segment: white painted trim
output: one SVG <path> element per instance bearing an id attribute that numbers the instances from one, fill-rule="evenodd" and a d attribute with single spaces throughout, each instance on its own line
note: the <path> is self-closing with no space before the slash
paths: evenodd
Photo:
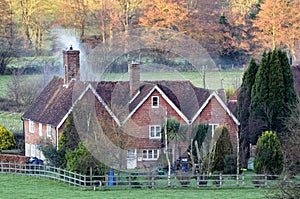
<path id="1" fill-rule="evenodd" d="M 234 115 L 225 104 L 221 98 L 217 95 L 215 91 L 213 91 L 213 92 L 207 99 L 197 112 L 193 118 L 191 122 L 192 123 L 194 122 L 204 109 L 208 104 L 213 97 L 215 97 L 219 103 L 222 107 L 229 115 L 237 125 L 240 125 L 239 121 L 237 119 Z"/>
<path id="2" fill-rule="evenodd" d="M 113 112 L 109 107 L 104 101 L 101 97 L 91 85 L 89 84 L 91 90 L 97 98 L 102 104 L 104 107 L 115 121 L 119 126 L 121 126 L 121 122 L 119 120 Z"/>
<path id="3" fill-rule="evenodd" d="M 187 124 L 189 124 L 189 120 L 188 119 L 176 106 L 166 95 L 156 84 L 149 92 L 141 101 L 133 110 L 124 121 L 123 124 L 125 124 L 132 116 L 142 105 L 152 94 L 156 89 L 167 102 L 175 111 Z"/>
<path id="4" fill-rule="evenodd" d="M 153 160 L 157 160 L 159 158 L 160 154 L 160 150 L 158 149 L 146 149 L 142 149 L 142 160 L 149 161 Z M 156 150 L 157 152 L 157 158 L 154 158 L 154 151 Z M 146 153 L 147 157 L 145 159 L 143 151 L 144 151 L 144 150 L 148 152 Z M 152 158 L 149 158 L 149 151 L 152 151 Z"/>
<path id="5" fill-rule="evenodd" d="M 86 88 L 76 100 L 72 105 L 68 112 L 66 114 L 63 118 L 59 123 L 57 126 L 57 129 L 59 129 L 67 118 L 72 111 L 74 106 L 74 104 L 76 104 L 78 100 L 80 100 L 87 91 L 89 89 L 90 83 Z"/>
<path id="6" fill-rule="evenodd" d="M 46 133 L 48 138 L 51 138 L 52 136 L 52 130 L 51 125 L 47 124 L 46 127 Z"/>
<path id="7" fill-rule="evenodd" d="M 44 125 L 41 123 L 39 123 L 39 128 L 38 126 L 39 130 L 38 128 L 39 136 L 41 136 L 42 138 L 43 134 L 42 127 Z"/>
<path id="8" fill-rule="evenodd" d="M 31 120 L 29 120 L 28 125 L 28 132 L 31 133 L 35 133 L 35 129 L 34 124 L 35 122 Z"/>
<path id="9" fill-rule="evenodd" d="M 58 143 L 59 135 L 58 137 L 59 132 L 58 131 L 58 127 L 55 128 L 56 132 L 56 150 L 58 150 Z"/>
<path id="10" fill-rule="evenodd" d="M 121 125 L 121 124 L 119 120 L 108 106 L 104 101 L 98 94 L 91 84 L 88 84 L 88 86 L 86 88 L 76 100 L 72 105 L 72 106 L 68 112 L 63 118 L 59 124 L 58 123 L 57 128 L 60 128 L 69 115 L 72 111 L 74 106 L 78 101 L 82 99 L 82 98 L 90 88 L 92 92 L 100 102 L 105 108 L 111 116 L 116 122 L 120 127 Z"/>
<path id="11" fill-rule="evenodd" d="M 140 90 L 138 90 L 138 92 L 130 99 L 129 104 L 133 102 L 137 97 L 140 93 Z"/>
<path id="12" fill-rule="evenodd" d="M 160 131 L 161 131 L 161 127 L 160 125 L 149 125 L 149 138 L 150 140 L 161 139 L 161 132 L 160 133 L 159 131 L 160 135 L 158 138 L 157 136 L 151 137 L 151 129 L 153 126 L 154 130 L 154 134 L 156 135 L 157 132 L 156 129 L 158 126 Z"/>
<path id="13" fill-rule="evenodd" d="M 159 96 L 152 96 L 151 98 L 151 102 L 152 108 L 159 108 Z M 156 98 L 157 98 L 157 104 L 155 107 L 153 104 L 153 99 Z"/>

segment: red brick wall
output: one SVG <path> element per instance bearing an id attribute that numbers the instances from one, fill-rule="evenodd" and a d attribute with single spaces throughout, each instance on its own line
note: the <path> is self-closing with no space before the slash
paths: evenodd
<path id="1" fill-rule="evenodd" d="M 31 144 L 35 144 L 36 145 L 41 143 L 42 139 L 46 139 L 54 144 L 56 144 L 56 134 L 55 129 L 52 125 L 51 127 L 51 131 L 52 133 L 51 137 L 47 137 L 47 125 L 43 124 L 42 127 L 42 136 L 39 135 L 39 123 L 34 122 L 34 133 L 29 132 L 29 120 L 24 120 L 24 124 L 25 138 L 25 143 Z"/>
<path id="2" fill-rule="evenodd" d="M 13 163 L 24 164 L 28 163 L 28 161 L 29 157 L 25 156 L 16 155 L 4 154 L 0 154 L 0 162 L 5 162 L 5 163 L 9 162 Z"/>
<path id="3" fill-rule="evenodd" d="M 146 148 L 144 149 L 151 148 L 156 148 L 161 146 L 161 142 L 160 139 L 149 139 L 149 125 L 162 125 L 167 112 L 167 117 L 170 118 L 174 117 L 182 123 L 186 123 L 184 121 L 168 103 L 162 97 L 159 92 L 155 91 L 152 94 L 144 103 L 135 113 L 130 120 L 126 123 L 125 128 L 125 133 L 126 133 L 137 138 L 132 144 L 132 148 L 141 148 L 139 149 Z M 159 108 L 152 108 L 152 96 L 159 96 Z"/>
<path id="4" fill-rule="evenodd" d="M 237 142 L 238 130 L 238 126 L 229 115 L 226 111 L 217 100 L 213 97 L 205 108 L 195 121 L 194 123 L 202 123 L 206 124 L 207 123 L 216 123 L 220 125 L 223 125 L 227 127 L 229 131 L 232 144 L 235 151 L 236 153 Z"/>

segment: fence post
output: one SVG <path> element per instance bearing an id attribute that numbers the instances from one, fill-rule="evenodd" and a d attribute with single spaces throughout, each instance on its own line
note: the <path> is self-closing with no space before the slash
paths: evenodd
<path id="1" fill-rule="evenodd" d="M 245 174 L 243 172 L 242 177 L 242 186 L 246 185 L 245 184 Z"/>
<path id="2" fill-rule="evenodd" d="M 269 185 L 267 183 L 268 180 L 267 175 L 267 174 L 265 174 L 265 186 Z"/>
<path id="3" fill-rule="evenodd" d="M 129 187 L 131 187 L 131 173 L 129 176 Z"/>
<path id="4" fill-rule="evenodd" d="M 220 183 L 220 187 L 222 187 L 222 176 L 221 172 L 219 177 Z"/>
<path id="5" fill-rule="evenodd" d="M 200 186 L 200 177 L 198 172 L 197 174 L 196 182 L 198 189 Z"/>
<path id="6" fill-rule="evenodd" d="M 155 174 L 151 175 L 151 188 L 154 188 L 154 175 Z"/>

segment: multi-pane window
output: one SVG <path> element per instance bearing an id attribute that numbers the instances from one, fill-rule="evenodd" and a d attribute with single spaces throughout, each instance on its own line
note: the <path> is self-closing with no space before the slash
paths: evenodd
<path id="1" fill-rule="evenodd" d="M 211 132 L 212 138 L 214 135 L 215 129 L 220 125 L 218 124 L 214 123 L 216 124 L 209 124 L 209 129 Z"/>
<path id="2" fill-rule="evenodd" d="M 34 133 L 34 122 L 30 120 L 29 121 L 29 132 Z"/>
<path id="3" fill-rule="evenodd" d="M 39 123 L 39 135 L 42 136 L 42 123 Z"/>
<path id="4" fill-rule="evenodd" d="M 161 137 L 161 129 L 160 125 L 150 125 L 149 128 L 149 138 L 152 139 L 160 139 Z"/>
<path id="5" fill-rule="evenodd" d="M 47 137 L 51 137 L 52 133 L 51 132 L 51 126 L 49 125 L 47 125 Z"/>
<path id="6" fill-rule="evenodd" d="M 158 108 L 159 106 L 159 97 L 157 96 L 152 96 L 152 108 Z"/>
<path id="7" fill-rule="evenodd" d="M 157 160 L 159 156 L 159 150 L 155 149 L 144 149 L 142 152 L 143 160 Z"/>

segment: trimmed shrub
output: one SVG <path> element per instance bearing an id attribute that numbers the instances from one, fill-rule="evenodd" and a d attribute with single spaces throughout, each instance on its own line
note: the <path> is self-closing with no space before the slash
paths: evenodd
<path id="1" fill-rule="evenodd" d="M 16 144 L 13 133 L 7 130 L 7 129 L 0 125 L 0 153 L 2 150 L 9 149 L 10 149 L 16 145 Z"/>
<path id="2" fill-rule="evenodd" d="M 283 161 L 284 163 L 283 153 L 281 149 L 280 142 L 275 132 L 269 131 L 265 131 L 262 135 L 258 140 L 255 153 L 254 166 L 255 172 L 259 174 L 280 175 L 283 169 Z"/>
<path id="3" fill-rule="evenodd" d="M 225 166 L 225 158 L 227 155 L 231 155 L 233 152 L 232 144 L 231 143 L 230 136 L 228 130 L 225 126 L 219 126 L 215 131 L 215 135 L 213 136 L 213 140 L 217 142 L 216 143 L 214 147 L 212 161 L 211 168 L 211 172 L 214 172 L 223 173 Z"/>

